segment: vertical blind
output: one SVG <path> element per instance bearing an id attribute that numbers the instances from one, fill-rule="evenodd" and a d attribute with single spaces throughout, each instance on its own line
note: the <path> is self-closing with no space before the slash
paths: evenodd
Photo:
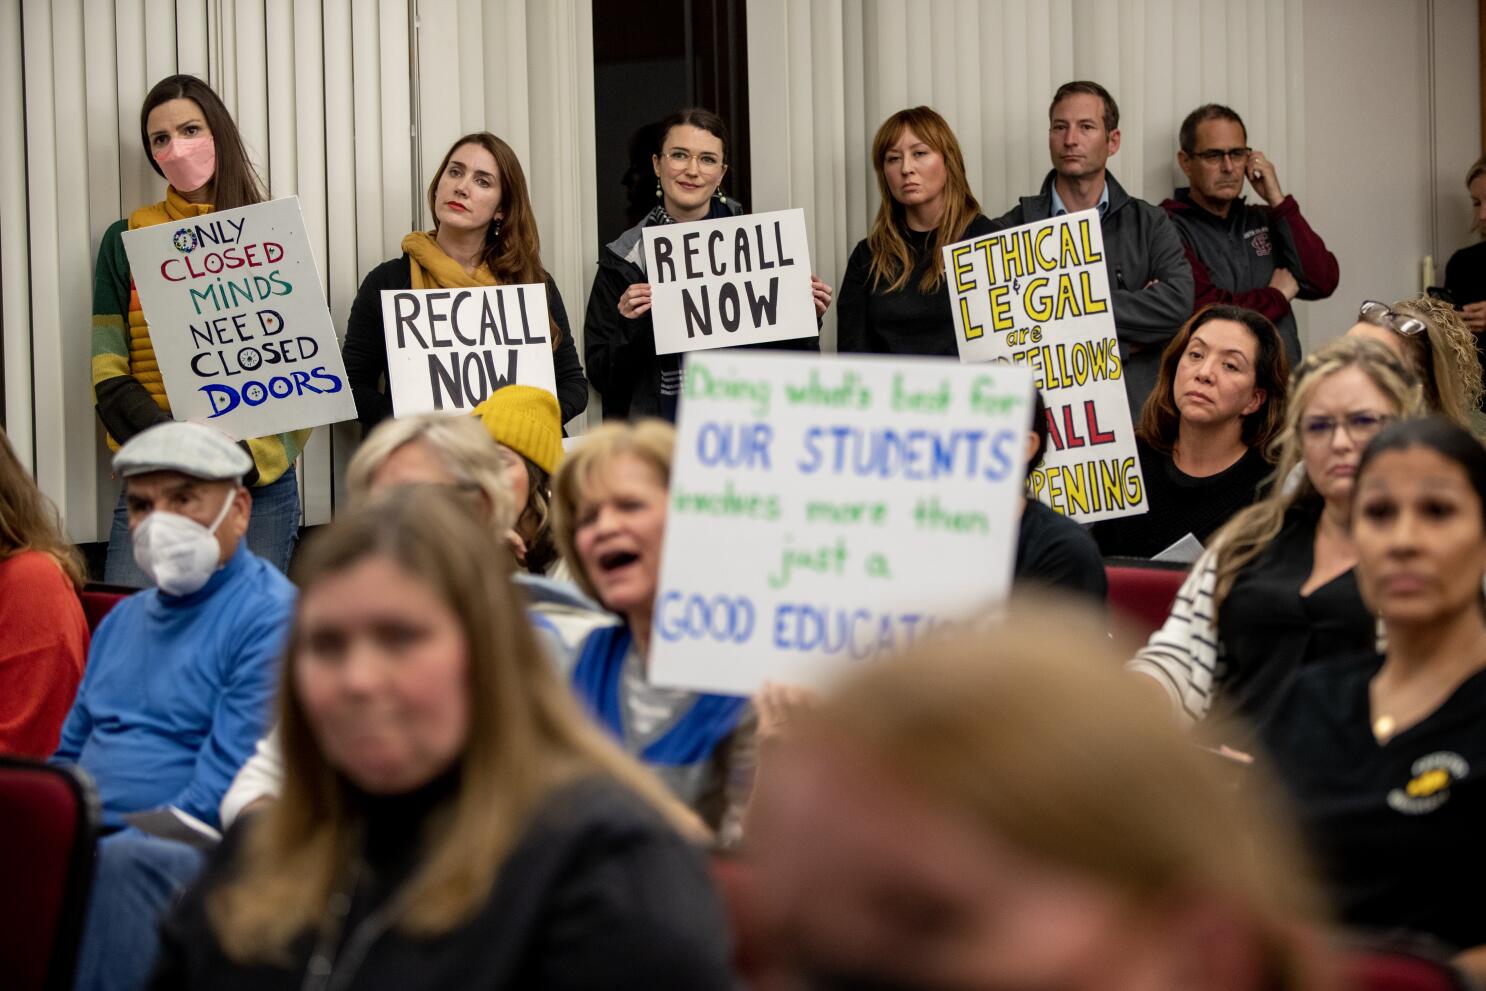
<path id="1" fill-rule="evenodd" d="M 1098 80 L 1110 90 L 1121 110 L 1122 147 L 1108 166 L 1130 193 L 1156 202 L 1168 196 L 1180 175 L 1174 164 L 1180 121 L 1205 101 L 1229 104 L 1245 119 L 1251 143 L 1276 162 L 1286 191 L 1304 194 L 1302 0 L 750 0 L 748 5 L 750 112 L 754 132 L 771 138 L 752 142 L 753 194 L 756 210 L 804 207 L 816 273 L 837 281 L 855 244 L 864 237 L 879 204 L 869 149 L 877 128 L 886 117 L 901 108 L 930 104 L 947 118 L 963 149 L 970 183 L 986 214 L 995 217 L 1038 188 L 1050 165 L 1046 141 L 1048 104 L 1059 83 L 1080 78 Z M 825 336 L 834 340 L 834 320 L 828 315 Z"/>
<path id="2" fill-rule="evenodd" d="M 93 411 L 89 373 L 92 272 L 100 235 L 117 218 L 163 197 L 163 183 L 148 165 L 139 136 L 139 108 L 152 83 L 174 72 L 192 72 L 210 81 L 232 112 L 272 196 L 299 195 L 335 326 L 343 329 L 360 280 L 371 267 L 398 253 L 403 234 L 429 222 L 422 194 L 449 142 L 467 131 L 491 129 L 511 142 L 529 173 L 547 263 L 572 309 L 580 313 L 596 258 L 591 33 L 586 0 L 23 0 L 0 5 L 0 129 L 16 137 L 0 146 L 0 327 L 4 328 L 5 432 L 48 496 L 58 504 L 74 541 L 104 540 L 117 491 Z M 359 428 L 347 424 L 316 430 L 303 455 L 300 480 L 307 524 L 329 520 Z"/>

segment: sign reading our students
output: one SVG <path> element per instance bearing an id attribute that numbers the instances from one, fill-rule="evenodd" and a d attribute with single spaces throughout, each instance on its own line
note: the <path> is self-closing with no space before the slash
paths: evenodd
<path id="1" fill-rule="evenodd" d="M 689 356 L 680 410 L 661 573 L 652 628 L 649 674 L 657 684 L 749 695 L 766 680 L 813 683 L 833 669 L 907 644 L 939 624 L 963 621 L 1009 590 L 1017 539 L 1031 396 L 1031 375 L 1011 365 L 960 365 L 930 358 L 832 357 L 722 351 Z"/>
<path id="2" fill-rule="evenodd" d="M 965 362 L 1002 361 L 1030 367 L 1047 406 L 1048 442 L 1045 459 L 1028 480 L 1029 493 L 1063 514 L 1087 523 L 1147 512 L 1145 489 L 1136 447 L 1110 297 L 1098 211 L 1087 210 L 967 240 L 944 248 L 944 261 L 960 357 Z"/>
<path id="3" fill-rule="evenodd" d="M 644 261 L 651 288 L 651 308 L 657 355 L 818 336 L 803 211 L 795 209 L 723 219 L 653 226 L 642 229 Z"/>
<path id="4" fill-rule="evenodd" d="M 357 414 L 297 198 L 291 197 L 125 232 L 123 241 L 173 415 L 179 419 L 205 422 L 240 440 L 352 419 Z"/>
<path id="5" fill-rule="evenodd" d="M 510 384 L 530 385 L 557 393 L 545 285 L 530 285 L 428 290 L 383 290 L 382 295 L 383 326 L 388 358 L 388 386 L 396 416 L 430 412 L 468 413 L 497 389 Z"/>

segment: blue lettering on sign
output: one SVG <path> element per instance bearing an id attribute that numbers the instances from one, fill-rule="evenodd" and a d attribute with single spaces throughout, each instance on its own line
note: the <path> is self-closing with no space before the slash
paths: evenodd
<path id="1" fill-rule="evenodd" d="M 345 387 L 341 378 L 326 370 L 325 366 L 318 366 L 310 371 L 297 370 L 262 381 L 250 380 L 236 386 L 213 383 L 200 386 L 198 390 L 207 395 L 213 410 L 208 419 L 213 419 L 226 414 L 242 405 L 258 407 L 270 399 L 285 399 L 306 394 L 327 395 L 338 393 Z"/>
<path id="2" fill-rule="evenodd" d="M 705 423 L 700 428 L 697 439 L 697 455 L 702 464 L 709 467 L 752 468 L 771 469 L 770 448 L 773 438 L 773 427 L 764 423 L 734 424 Z"/>
<path id="3" fill-rule="evenodd" d="M 664 593 L 658 598 L 654 628 L 657 634 L 668 641 L 699 640 L 740 643 L 750 639 L 754 630 L 756 611 L 752 601 L 746 597 L 715 596 L 711 598 L 672 590 Z"/>
<path id="4" fill-rule="evenodd" d="M 782 603 L 776 606 L 772 627 L 773 644 L 777 650 L 814 654 L 846 656 L 853 660 L 865 660 L 880 652 L 894 650 L 913 641 L 921 628 L 932 628 L 936 621 L 916 613 L 880 614 L 861 607 L 823 607 L 800 603 Z"/>
<path id="5" fill-rule="evenodd" d="M 849 425 L 811 426 L 803 435 L 803 453 L 795 464 L 801 474 L 811 475 L 820 473 L 880 478 L 899 477 L 915 481 L 936 481 L 949 478 L 999 480 L 1020 469 L 1021 450 L 1026 438 L 1014 431 L 961 428 L 942 432 L 924 429 L 864 428 Z"/>

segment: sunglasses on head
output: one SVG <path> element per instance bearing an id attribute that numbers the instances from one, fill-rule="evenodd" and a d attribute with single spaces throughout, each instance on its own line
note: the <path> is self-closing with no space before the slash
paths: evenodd
<path id="1" fill-rule="evenodd" d="M 1420 319 L 1397 313 L 1385 304 L 1377 301 L 1369 300 L 1361 304 L 1358 313 L 1358 320 L 1389 329 L 1408 337 L 1416 336 L 1428 330 L 1426 324 Z"/>

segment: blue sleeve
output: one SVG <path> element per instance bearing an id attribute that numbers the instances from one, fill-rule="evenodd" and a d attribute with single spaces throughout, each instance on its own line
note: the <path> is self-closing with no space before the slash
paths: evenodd
<path id="1" fill-rule="evenodd" d="M 192 779 L 170 804 L 213 826 L 218 826 L 221 800 L 238 771 L 254 751 L 257 742 L 270 724 L 272 702 L 276 691 L 278 666 L 292 617 L 292 600 L 287 598 L 272 608 L 262 610 L 237 634 L 238 644 L 230 653 L 220 695 L 214 708 L 211 730 L 197 754 Z"/>
<path id="2" fill-rule="evenodd" d="M 92 731 L 93 721 L 88 704 L 89 690 L 98 669 L 97 660 L 108 656 L 110 638 L 124 613 L 124 604 L 121 603 L 104 618 L 92 635 L 83 677 L 62 728 L 57 749 L 51 759 L 52 763 L 76 763 Z"/>

